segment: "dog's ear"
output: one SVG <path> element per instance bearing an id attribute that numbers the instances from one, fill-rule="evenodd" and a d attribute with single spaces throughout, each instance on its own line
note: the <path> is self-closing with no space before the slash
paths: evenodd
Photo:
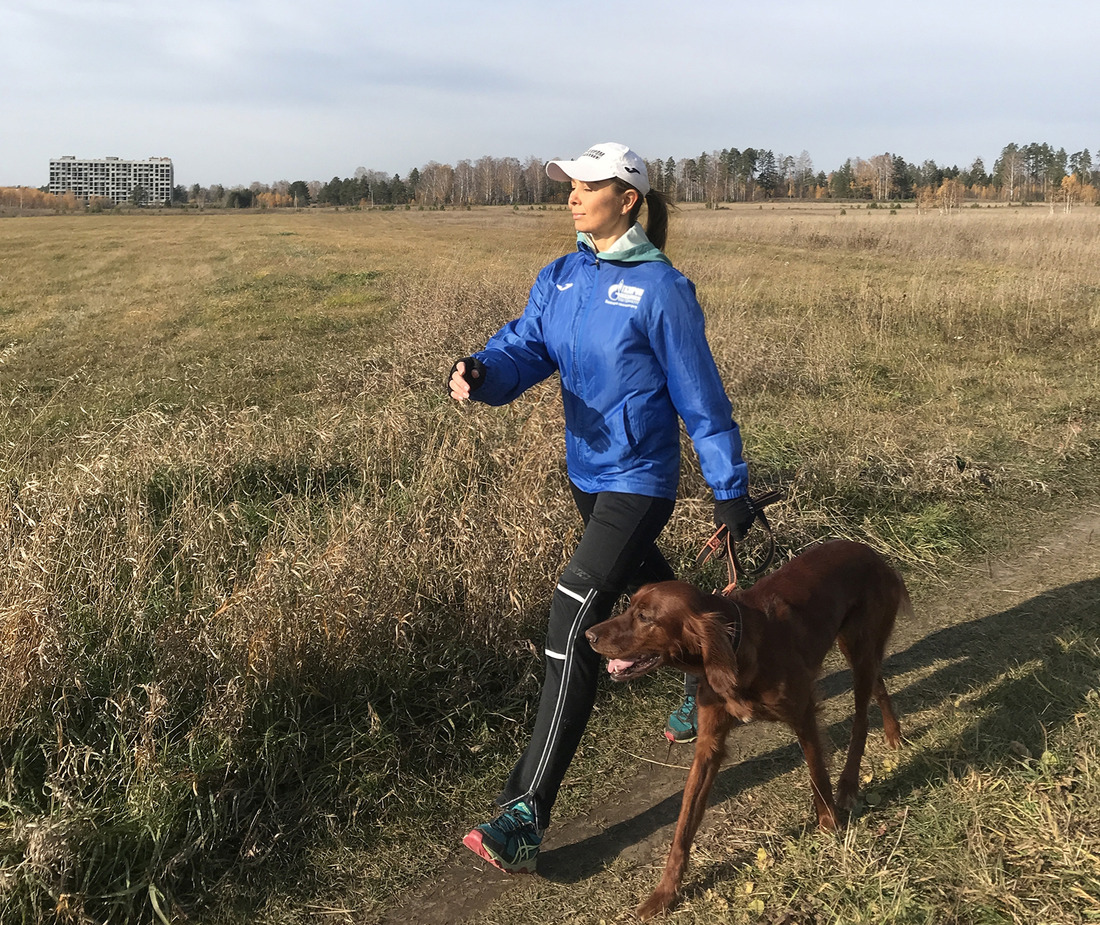
<path id="1" fill-rule="evenodd" d="M 736 657 L 738 673 L 737 677 L 739 686 L 743 690 L 751 686 L 757 675 L 757 647 L 755 642 L 744 633 L 736 652 Z"/>
<path id="2" fill-rule="evenodd" d="M 703 658 L 704 669 L 708 683 L 717 694 L 724 699 L 734 696 L 738 684 L 737 667 L 737 659 L 728 630 L 720 614 L 716 612 L 707 612 L 692 615 L 692 629 L 699 643 Z"/>

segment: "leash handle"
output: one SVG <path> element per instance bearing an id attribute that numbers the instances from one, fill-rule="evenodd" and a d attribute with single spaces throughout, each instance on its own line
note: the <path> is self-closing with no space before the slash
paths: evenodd
<path id="1" fill-rule="evenodd" d="M 774 532 L 763 508 L 785 498 L 784 492 L 776 489 L 768 491 L 750 500 L 756 513 L 753 522 L 759 520 L 767 538 L 766 552 L 763 563 L 754 569 L 748 569 L 743 565 L 737 552 L 736 543 L 732 538 L 726 525 L 720 525 L 708 540 L 696 558 L 696 567 L 700 567 L 717 554 L 723 555 L 726 560 L 729 582 L 722 591 L 722 595 L 729 595 L 737 586 L 739 572 L 754 578 L 764 573 L 775 558 L 776 546 Z"/>

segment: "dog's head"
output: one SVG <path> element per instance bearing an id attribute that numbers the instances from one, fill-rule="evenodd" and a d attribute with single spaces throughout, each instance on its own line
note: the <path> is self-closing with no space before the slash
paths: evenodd
<path id="1" fill-rule="evenodd" d="M 593 650 L 609 659 L 608 670 L 614 680 L 623 681 L 643 676 L 665 664 L 696 674 L 711 674 L 711 663 L 724 665 L 729 672 L 735 669 L 735 658 L 726 623 L 716 610 L 714 597 L 685 582 L 667 581 L 644 586 L 633 595 L 626 610 L 620 614 L 591 628 L 585 634 Z"/>

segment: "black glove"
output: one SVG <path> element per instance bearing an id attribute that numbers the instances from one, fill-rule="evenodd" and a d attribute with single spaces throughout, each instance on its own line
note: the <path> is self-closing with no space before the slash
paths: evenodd
<path id="1" fill-rule="evenodd" d="M 484 363 L 473 357 L 464 357 L 454 363 L 447 376 L 447 390 L 451 389 L 449 384 L 457 369 L 458 363 L 463 363 L 465 367 L 463 374 L 463 378 L 469 385 L 471 392 L 475 391 L 483 385 L 485 381 L 487 369 Z"/>
<path id="2" fill-rule="evenodd" d="M 759 513 L 748 495 L 724 500 L 715 500 L 715 523 L 719 526 L 725 525 L 729 529 L 731 538 L 736 541 L 741 541 L 747 534 Z"/>

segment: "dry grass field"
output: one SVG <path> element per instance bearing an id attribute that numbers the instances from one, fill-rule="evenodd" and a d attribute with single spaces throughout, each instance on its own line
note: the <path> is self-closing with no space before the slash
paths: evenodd
<path id="1" fill-rule="evenodd" d="M 443 394 L 445 370 L 521 309 L 537 269 L 572 245 L 569 215 L 555 210 L 226 212 L 17 217 L 0 221 L 0 711 L 0 918 L 5 922 L 352 922 L 380 914 L 440 865 L 513 760 L 538 683 L 541 628 L 549 589 L 578 531 L 565 489 L 559 403 L 552 381 L 505 409 L 455 407 Z M 1100 406 L 1100 209 L 981 208 L 950 214 L 771 204 L 677 213 L 668 253 L 697 284 L 712 344 L 742 426 L 755 484 L 787 491 L 774 519 L 785 552 L 832 534 L 866 539 L 893 559 L 919 594 L 993 553 L 1023 548 L 1050 523 L 1097 501 Z M 893 921 L 1093 921 L 1100 907 L 1097 837 L 1066 830 L 1017 855 L 1013 824 L 1053 826 L 1041 800 L 1073 777 L 1077 811 L 1096 821 L 1097 617 L 1059 624 L 1059 676 L 1070 678 L 1045 744 L 999 730 L 982 749 L 1022 740 L 1029 778 L 982 777 L 978 788 L 1004 818 L 970 843 L 980 853 L 1001 838 L 1000 870 L 1039 863 L 1051 898 L 1041 916 L 946 870 Z M 684 921 L 851 921 L 866 896 L 834 897 L 812 834 L 762 861 L 755 894 L 714 881 L 681 908 Z M 974 745 L 953 731 L 952 716 L 1035 671 L 1024 651 L 973 682 L 955 673 L 951 712 L 927 716 L 926 756 Z M 606 697 L 595 720 L 597 741 L 646 721 L 656 730 L 677 686 L 670 676 Z M 687 566 L 707 531 L 710 507 L 691 452 L 685 453 L 682 499 L 664 542 L 672 561 Z M 619 780 L 598 747 L 585 749 L 561 802 L 564 820 Z M 979 796 L 961 787 L 951 762 L 928 759 L 924 799 L 958 808 Z M 894 855 L 874 848 L 851 879 L 889 889 Z M 888 839 L 902 832 L 870 812 L 851 829 L 853 845 L 884 824 Z M 610 919 L 630 903 L 617 896 L 593 919 L 576 907 L 568 920 Z M 803 782 L 793 769 L 787 812 L 799 813 Z M 904 828 L 934 855 L 942 841 Z M 626 887 L 639 895 L 651 872 L 641 870 Z M 1094 579 L 1074 600 L 1095 599 Z"/>

